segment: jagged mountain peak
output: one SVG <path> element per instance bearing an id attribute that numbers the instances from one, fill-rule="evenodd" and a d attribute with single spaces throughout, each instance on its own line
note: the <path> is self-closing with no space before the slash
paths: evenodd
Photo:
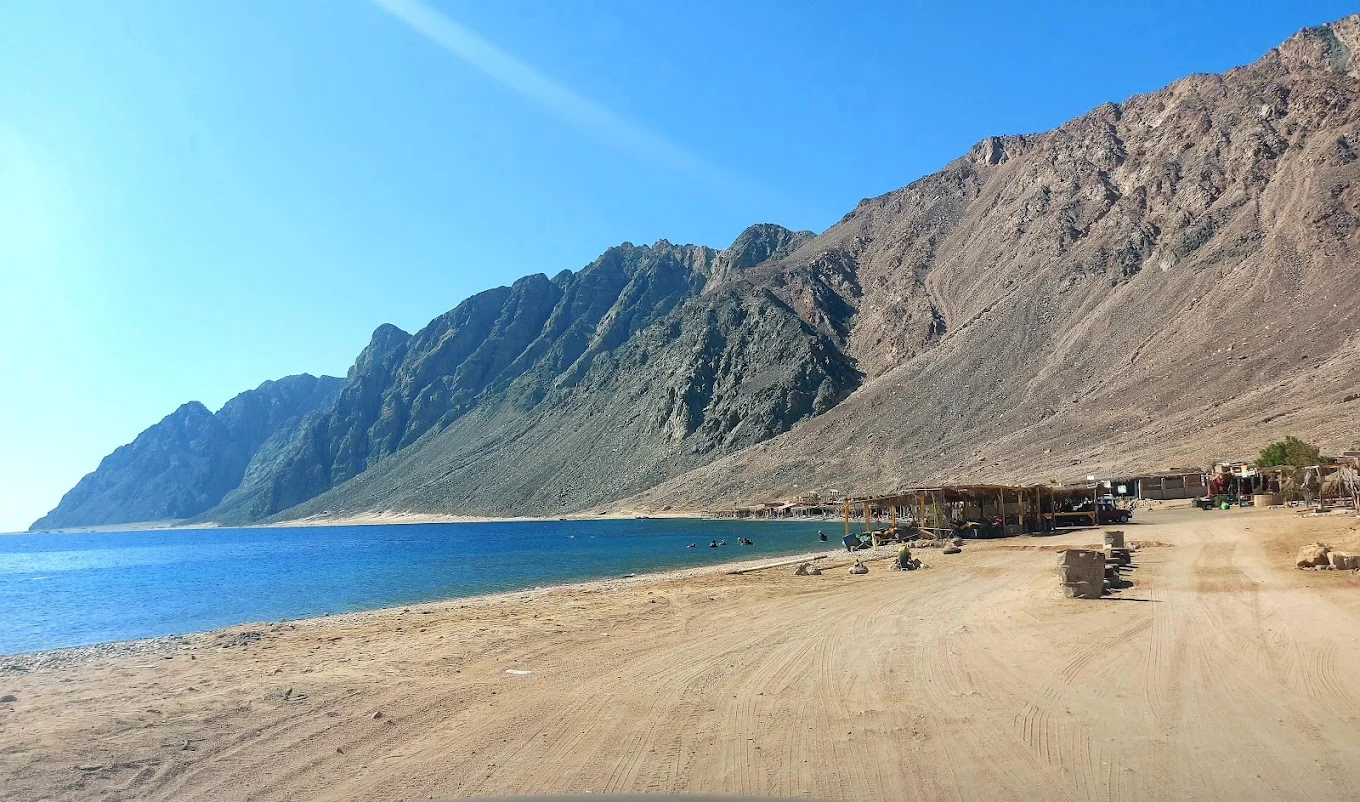
<path id="1" fill-rule="evenodd" d="M 1273 51 L 1269 56 L 1277 56 L 1284 67 L 1291 71 L 1308 70 L 1330 72 L 1355 78 L 1360 74 L 1360 60 L 1357 56 L 1360 51 L 1360 14 L 1352 14 L 1338 20 L 1318 26 L 1303 29 L 1290 37 Z"/>
<path id="2" fill-rule="evenodd" d="M 773 259 L 781 258 L 788 255 L 816 236 L 812 231 L 794 231 L 774 223 L 761 223 L 749 226 L 740 233 L 729 247 L 724 250 L 722 255 L 726 258 L 733 268 L 739 270 L 751 267 Z"/>
<path id="3" fill-rule="evenodd" d="M 33 524 L 32 529 L 42 529 L 182 519 L 198 515 L 214 506 L 240 484 L 253 458 L 272 441 L 289 439 L 306 415 L 329 406 L 343 382 L 334 377 L 299 374 L 259 385 L 228 400 L 216 414 L 198 401 L 188 402 L 103 459 L 99 466 L 64 496 L 56 508 Z"/>
<path id="4" fill-rule="evenodd" d="M 201 401 L 193 400 L 182 404 L 173 412 L 165 417 L 162 422 L 173 419 L 198 418 L 206 416 L 210 416 L 213 414 Z"/>

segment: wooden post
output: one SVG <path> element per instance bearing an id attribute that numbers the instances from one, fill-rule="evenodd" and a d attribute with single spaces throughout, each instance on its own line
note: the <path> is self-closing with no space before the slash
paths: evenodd
<path id="1" fill-rule="evenodd" d="M 1024 532 L 1024 523 L 1025 519 L 1024 512 L 1024 497 L 1023 488 L 1019 488 L 1017 492 L 1018 523 L 1022 533 Z"/>
<path id="2" fill-rule="evenodd" d="M 1001 520 L 1002 534 L 1006 534 L 1005 513 L 1005 508 L 1004 489 L 998 488 L 997 495 L 1000 509 L 999 510 L 999 515 Z"/>
<path id="3" fill-rule="evenodd" d="M 1050 511 L 1051 519 L 1053 522 L 1054 529 L 1056 529 L 1056 507 L 1055 496 L 1052 485 L 1049 485 L 1050 495 Z"/>
<path id="4" fill-rule="evenodd" d="M 850 503 L 847 499 L 844 503 L 844 521 L 845 535 L 850 536 Z"/>

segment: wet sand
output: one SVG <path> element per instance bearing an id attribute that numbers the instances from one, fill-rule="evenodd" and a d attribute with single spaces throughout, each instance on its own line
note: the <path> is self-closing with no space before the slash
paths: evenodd
<path id="1" fill-rule="evenodd" d="M 1057 585 L 1053 545 L 1094 543 L 1099 532 L 969 543 L 959 556 L 922 551 L 930 569 L 904 573 L 877 561 L 868 576 L 849 576 L 846 556 L 833 556 L 823 577 L 794 577 L 790 566 L 738 575 L 706 569 L 277 624 L 251 625 L 191 636 L 0 659 L 0 721 L 0 788 L 5 799 L 398 799 L 554 792 L 712 792 L 838 799 L 1346 799 L 1360 786 L 1360 576 L 1295 570 L 1296 547 L 1313 539 L 1355 543 L 1360 524 L 1352 515 L 1303 519 L 1289 511 L 1164 510 L 1124 528 L 1130 539 L 1168 544 L 1138 551 L 1132 587 L 1100 602 L 1064 599 Z"/>

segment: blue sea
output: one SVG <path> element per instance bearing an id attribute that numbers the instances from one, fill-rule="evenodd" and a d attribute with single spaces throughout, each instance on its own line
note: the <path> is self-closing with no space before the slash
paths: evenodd
<path id="1" fill-rule="evenodd" d="M 240 623 L 332 614 L 651 571 L 698 566 L 751 557 L 797 553 L 826 547 L 817 540 L 818 529 L 826 530 L 833 546 L 840 540 L 834 524 L 823 522 L 652 519 L 203 529 L 0 535 L 0 654 L 206 630 Z M 742 535 L 754 541 L 753 547 L 736 545 Z M 712 539 L 726 540 L 726 547 L 708 548 Z"/>

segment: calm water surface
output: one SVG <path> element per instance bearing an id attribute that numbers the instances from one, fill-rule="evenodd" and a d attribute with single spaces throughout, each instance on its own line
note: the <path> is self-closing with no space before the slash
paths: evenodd
<path id="1" fill-rule="evenodd" d="M 818 550 L 817 531 L 823 528 L 834 546 L 839 538 L 833 522 L 657 520 L 563 521 L 144 531 L 0 535 L 0 654 L 211 629 L 239 623 L 337 613 L 649 571 L 696 566 L 749 557 Z M 736 539 L 743 535 L 755 541 L 755 546 L 737 546 Z M 707 548 L 710 539 L 727 540 L 726 548 Z"/>

